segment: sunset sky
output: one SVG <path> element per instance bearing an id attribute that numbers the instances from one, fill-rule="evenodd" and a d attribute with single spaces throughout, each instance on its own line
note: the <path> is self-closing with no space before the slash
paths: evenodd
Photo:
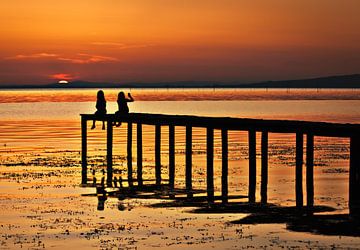
<path id="1" fill-rule="evenodd" d="M 0 4 L 0 84 L 39 84 L 55 82 L 61 80 L 78 80 L 112 82 L 152 82 L 198 80 L 250 82 L 268 80 L 292 79 L 332 75 L 360 73 L 360 0 L 192 0 L 57 0 L 3 0 Z"/>

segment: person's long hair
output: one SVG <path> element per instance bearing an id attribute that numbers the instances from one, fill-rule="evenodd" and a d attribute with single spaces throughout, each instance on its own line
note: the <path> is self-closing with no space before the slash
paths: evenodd
<path id="1" fill-rule="evenodd" d="M 102 90 L 99 90 L 97 93 L 97 98 L 100 102 L 101 101 L 105 102 L 105 98 L 104 93 Z"/>
<path id="2" fill-rule="evenodd" d="M 117 98 L 118 102 L 120 100 L 124 100 L 125 99 L 125 95 L 124 92 L 122 92 L 122 91 L 118 93 L 118 100 Z"/>

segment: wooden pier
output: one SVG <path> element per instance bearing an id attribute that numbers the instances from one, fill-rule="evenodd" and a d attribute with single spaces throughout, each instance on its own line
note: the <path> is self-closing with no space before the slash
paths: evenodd
<path id="1" fill-rule="evenodd" d="M 314 204 L 313 168 L 314 164 L 314 136 L 335 137 L 343 137 L 350 138 L 349 195 L 349 214 L 355 218 L 360 218 L 360 124 L 345 124 L 318 122 L 250 119 L 221 117 L 208 117 L 133 113 L 122 116 L 117 116 L 110 114 L 103 116 L 96 116 L 92 114 L 81 114 L 82 140 L 82 184 L 87 184 L 87 120 L 107 121 L 107 185 L 112 186 L 113 146 L 113 122 L 128 123 L 127 144 L 127 161 L 129 186 L 134 185 L 132 163 L 132 132 L 133 124 L 137 124 L 137 176 L 136 181 L 138 186 L 143 186 L 142 165 L 142 125 L 155 125 L 155 173 L 156 185 L 160 186 L 162 182 L 161 171 L 161 126 L 169 126 L 169 132 L 168 140 L 169 146 L 169 177 L 168 186 L 174 189 L 175 177 L 175 126 L 182 126 L 186 128 L 185 156 L 185 185 L 188 192 L 188 197 L 192 195 L 192 127 L 206 128 L 206 141 L 207 167 L 206 176 L 208 202 L 214 202 L 214 129 L 221 129 L 222 166 L 221 187 L 221 199 L 225 204 L 228 200 L 228 130 L 248 131 L 249 155 L 249 176 L 248 199 L 250 203 L 256 202 L 256 133 L 261 132 L 261 203 L 267 204 L 268 166 L 268 133 L 293 133 L 296 137 L 296 159 L 295 176 L 296 206 L 301 209 L 304 205 L 303 194 L 303 162 L 304 136 L 306 136 L 306 207 L 311 208 Z"/>

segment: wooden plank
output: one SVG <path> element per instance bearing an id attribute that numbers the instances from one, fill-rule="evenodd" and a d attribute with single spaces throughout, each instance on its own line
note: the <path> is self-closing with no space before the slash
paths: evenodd
<path id="1" fill-rule="evenodd" d="M 227 203 L 228 201 L 228 132 L 225 128 L 221 130 L 222 142 L 222 187 L 222 201 L 223 203 Z"/>
<path id="2" fill-rule="evenodd" d="M 161 185 L 161 127 L 160 125 L 156 125 L 155 128 L 155 173 L 156 185 L 159 186 Z"/>
<path id="3" fill-rule="evenodd" d="M 130 122 L 128 123 L 127 136 L 127 160 L 128 176 L 128 180 L 129 186 L 133 186 L 133 180 L 132 175 L 133 171 L 132 166 L 132 123 Z"/>
<path id="4" fill-rule="evenodd" d="M 82 168 L 82 184 L 87 184 L 87 120 L 83 117 L 81 117 L 81 126 L 82 144 L 82 153 L 81 157 L 82 161 L 81 160 Z"/>
<path id="5" fill-rule="evenodd" d="M 137 176 L 138 186 L 142 186 L 143 185 L 142 166 L 143 153 L 142 140 L 142 125 L 141 123 L 137 123 Z"/>
<path id="6" fill-rule="evenodd" d="M 111 187 L 112 186 L 113 168 L 113 128 L 112 121 L 107 121 L 107 181 L 107 186 Z"/>
<path id="7" fill-rule="evenodd" d="M 213 204 L 214 200 L 214 172 L 213 168 L 214 156 L 214 132 L 213 128 L 207 128 L 207 190 L 208 202 Z"/>
<path id="8" fill-rule="evenodd" d="M 268 133 L 267 131 L 263 131 L 262 133 L 261 142 L 261 203 L 266 204 L 267 202 L 267 198 L 268 178 Z"/>
<path id="9" fill-rule="evenodd" d="M 249 151 L 249 189 L 248 194 L 249 198 L 249 202 L 254 203 L 256 200 L 256 131 L 252 130 L 251 129 L 248 133 Z"/>
<path id="10" fill-rule="evenodd" d="M 293 133 L 300 132 L 306 134 L 312 134 L 316 136 L 350 137 L 351 135 L 360 133 L 360 124 L 347 124 L 318 122 L 298 121 L 282 120 L 270 120 L 254 119 L 240 118 L 218 117 L 201 117 L 197 116 L 175 115 L 149 114 L 139 113 L 130 113 L 128 116 L 116 117 L 112 114 L 108 114 L 103 117 L 97 117 L 93 114 L 82 114 L 86 119 L 105 120 L 111 119 L 126 122 L 130 122 L 154 125 L 158 124 L 163 125 L 185 126 L 198 127 L 211 127 L 215 129 L 221 129 L 225 128 L 229 130 L 252 130 L 273 132 L 280 133 Z"/>
<path id="11" fill-rule="evenodd" d="M 307 198 L 307 207 L 311 208 L 314 204 L 314 183 L 313 174 L 314 168 L 313 170 L 314 164 L 314 136 L 311 134 L 307 134 L 306 159 L 306 178 Z"/>
<path id="12" fill-rule="evenodd" d="M 175 127 L 171 125 L 169 127 L 169 184 L 170 188 L 174 188 L 175 182 Z"/>
<path id="13" fill-rule="evenodd" d="M 186 183 L 186 187 L 187 191 L 191 191 L 192 189 L 192 127 L 190 126 L 186 126 L 186 150 L 185 148 L 186 154 L 186 161 L 185 165 L 186 171 L 185 169 Z M 192 194 L 190 193 L 189 192 L 188 197 L 192 197 Z"/>
<path id="14" fill-rule="evenodd" d="M 296 207 L 301 208 L 303 207 L 303 186 L 302 184 L 303 180 L 302 175 L 303 155 L 303 134 L 301 133 L 296 133 L 296 160 L 295 179 L 296 199 Z"/>
<path id="15" fill-rule="evenodd" d="M 359 134 L 352 136 L 350 140 L 350 162 L 349 185 L 349 210 L 351 218 L 355 219 L 359 221 L 360 219 L 360 134 Z"/>

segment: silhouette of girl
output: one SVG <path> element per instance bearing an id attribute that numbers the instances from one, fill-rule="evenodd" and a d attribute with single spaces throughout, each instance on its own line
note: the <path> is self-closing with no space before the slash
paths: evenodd
<path id="1" fill-rule="evenodd" d="M 97 99 L 96 106 L 97 112 L 96 110 L 95 115 L 102 116 L 106 114 L 107 113 L 106 106 L 106 102 L 104 94 L 105 93 L 101 90 L 100 89 L 97 93 Z M 95 124 L 95 119 L 91 128 L 92 129 L 94 129 L 96 127 Z M 105 121 L 103 121 L 103 124 L 102 129 L 105 130 Z"/>
<path id="2" fill-rule="evenodd" d="M 134 102 L 134 100 L 130 93 L 128 93 L 128 98 L 126 98 L 124 92 L 119 92 L 117 101 L 118 107 L 118 111 L 115 112 L 115 115 L 122 115 L 127 114 L 129 113 L 129 109 L 127 103 L 130 102 Z M 118 122 L 113 125 L 116 125 L 118 128 L 121 124 L 121 122 Z"/>

